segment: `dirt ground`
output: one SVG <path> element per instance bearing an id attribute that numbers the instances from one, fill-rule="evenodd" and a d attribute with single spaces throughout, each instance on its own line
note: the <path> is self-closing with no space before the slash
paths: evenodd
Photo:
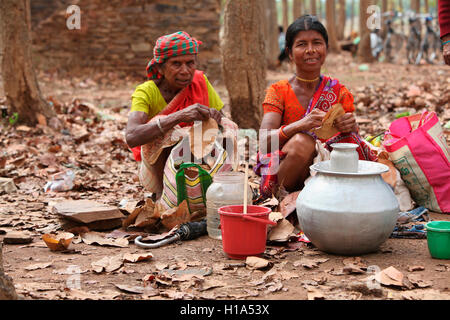
<path id="1" fill-rule="evenodd" d="M 97 156 L 88 147 L 74 146 L 72 157 L 66 157 L 65 162 L 83 164 L 89 184 L 75 191 L 64 193 L 44 193 L 45 177 L 30 169 L 36 158 L 29 159 L 16 171 L 5 172 L 10 178 L 17 174 L 22 178 L 15 181 L 19 189 L 16 193 L 0 195 L 0 240 L 7 231 L 29 231 L 34 238 L 31 244 L 5 244 L 3 250 L 5 272 L 13 278 L 18 293 L 26 299 L 111 299 L 129 300 L 140 299 L 160 300 L 185 299 L 292 300 L 321 299 L 333 300 L 430 299 L 450 299 L 450 261 L 433 259 L 428 252 L 426 239 L 388 239 L 377 252 L 360 256 L 365 272 L 348 274 L 343 271 L 347 257 L 328 254 L 306 246 L 268 245 L 264 257 L 272 263 L 263 270 L 252 270 L 241 261 L 228 259 L 223 252 L 221 241 L 204 236 L 195 240 L 171 244 L 157 249 L 145 250 L 131 243 L 125 248 L 88 245 L 83 242 L 72 244 L 66 253 L 50 251 L 41 238 L 42 234 L 60 228 L 59 220 L 49 209 L 55 200 L 70 199 L 89 199 L 117 206 L 122 199 L 141 199 L 145 195 L 135 176 L 137 166 L 130 156 L 119 157 L 115 152 L 109 172 L 92 171 L 94 166 L 89 167 L 84 159 L 88 156 L 102 163 L 102 154 Z M 95 79 L 95 75 L 83 78 L 59 79 L 55 76 L 41 73 L 39 78 L 44 95 L 68 104 L 74 99 L 86 100 L 105 111 L 113 110 L 125 118 L 133 89 L 138 84 L 137 80 L 109 78 Z M 350 56 L 336 57 L 330 56 L 323 72 L 337 77 L 352 91 L 362 86 L 375 85 L 386 83 L 407 85 L 425 80 L 447 82 L 450 76 L 449 68 L 441 65 L 425 66 L 413 66 L 382 64 L 370 65 L 368 71 L 360 71 Z M 367 279 L 373 270 L 378 271 L 392 266 L 413 281 L 411 287 L 371 286 Z M 114 271 L 95 273 L 91 264 L 105 257 L 111 257 L 127 253 L 144 255 L 149 252 L 154 256 L 150 260 L 133 263 L 127 262 Z M 267 81 L 271 83 L 291 75 L 286 66 L 282 71 L 269 71 Z M 39 145 L 34 139 L 44 139 L 45 132 L 25 135 L 23 144 L 29 146 Z M 8 132 L 3 142 L 11 152 L 11 142 L 20 138 L 21 132 Z M 430 213 L 432 220 L 450 220 L 450 215 Z M 216 84 L 216 89 L 226 102 L 226 91 L 223 85 Z M 172 276 L 168 276 L 167 270 L 172 270 Z M 125 130 L 122 123 L 117 129 Z M 0 100 L 3 95 L 0 85 Z M 312 266 L 304 263 L 313 261 Z M 108 234 L 113 230 L 102 232 Z"/>

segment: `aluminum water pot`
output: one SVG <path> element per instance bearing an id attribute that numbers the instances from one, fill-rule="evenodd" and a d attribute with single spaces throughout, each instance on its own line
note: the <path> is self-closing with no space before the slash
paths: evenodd
<path id="1" fill-rule="evenodd" d="M 310 167 L 317 172 L 305 186 L 297 198 L 296 206 L 299 223 L 302 230 L 312 243 L 321 251 L 344 255 L 358 255 L 376 251 L 379 247 L 390 235 L 393 231 L 400 211 L 398 202 L 390 186 L 382 179 L 381 174 L 390 169 L 381 163 L 358 160 L 358 169 L 353 172 L 339 172 L 331 170 L 330 161 L 319 162 Z"/>

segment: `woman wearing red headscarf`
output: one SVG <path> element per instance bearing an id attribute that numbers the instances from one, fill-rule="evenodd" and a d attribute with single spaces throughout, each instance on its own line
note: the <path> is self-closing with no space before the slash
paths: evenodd
<path id="1" fill-rule="evenodd" d="M 185 32 L 181 31 L 158 38 L 154 50 L 154 56 L 147 66 L 148 81 L 138 86 L 132 96 L 132 104 L 126 131 L 126 140 L 137 161 L 142 161 L 139 174 L 141 182 L 146 189 L 156 194 L 157 198 L 161 196 L 163 185 L 163 176 L 167 159 L 171 148 L 164 148 L 156 161 L 151 153 L 159 148 L 151 148 L 160 142 L 176 126 L 184 127 L 191 125 L 195 121 L 203 121 L 212 118 L 220 125 L 223 117 L 220 111 L 224 104 L 202 71 L 197 70 L 197 55 L 200 42 Z"/>

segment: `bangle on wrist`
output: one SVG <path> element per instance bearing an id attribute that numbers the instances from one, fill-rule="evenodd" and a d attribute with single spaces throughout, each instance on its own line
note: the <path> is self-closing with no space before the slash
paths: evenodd
<path id="1" fill-rule="evenodd" d="M 158 127 L 162 134 L 163 134 L 165 133 L 162 127 L 160 122 L 160 118 L 158 118 L 157 120 L 156 118 L 156 123 Z"/>
<path id="2" fill-rule="evenodd" d="M 280 136 L 285 139 L 289 139 L 289 137 L 285 134 L 283 130 L 286 126 L 287 125 L 284 125 L 280 127 L 279 132 L 279 136 Z"/>

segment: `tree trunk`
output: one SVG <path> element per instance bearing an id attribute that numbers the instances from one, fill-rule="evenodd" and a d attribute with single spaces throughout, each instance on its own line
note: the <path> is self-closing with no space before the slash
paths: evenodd
<path id="1" fill-rule="evenodd" d="M 394 0 L 388 0 L 388 11 L 391 12 L 394 10 L 395 6 Z"/>
<path id="2" fill-rule="evenodd" d="M 282 3 L 283 21 L 283 25 L 284 31 L 285 33 L 289 25 L 288 10 L 288 2 L 287 0 L 283 0 Z"/>
<path id="3" fill-rule="evenodd" d="M 399 11 L 404 14 L 403 0 L 402 2 L 402 0 L 398 0 Z M 405 22 L 403 18 L 401 20 L 401 29 L 404 34 L 407 34 L 404 29 L 405 29 Z"/>
<path id="4" fill-rule="evenodd" d="M 360 42 L 358 46 L 358 50 L 357 54 L 359 62 L 372 62 L 375 60 L 371 52 L 370 39 L 370 30 L 368 29 L 367 22 L 369 15 L 367 11 L 368 6 L 374 4 L 374 0 L 360 0 L 360 14 L 359 18 L 360 30 Z"/>
<path id="5" fill-rule="evenodd" d="M 317 16 L 316 0 L 310 0 L 310 14 L 316 16 Z"/>
<path id="6" fill-rule="evenodd" d="M 353 32 L 354 30 L 355 13 L 355 0 L 351 0 L 351 19 L 350 32 Z"/>
<path id="7" fill-rule="evenodd" d="M 302 6 L 302 0 L 294 0 L 293 6 L 294 5 L 293 9 L 294 15 L 294 20 L 295 20 L 301 16 L 302 16 L 303 9 Z"/>
<path id="8" fill-rule="evenodd" d="M 420 0 L 411 0 L 411 9 L 417 14 L 421 13 L 420 12 Z"/>
<path id="9" fill-rule="evenodd" d="M 276 0 L 264 0 L 265 5 L 266 15 L 265 32 L 265 36 L 266 42 L 265 42 L 268 65 L 270 68 L 275 67 L 280 50 L 278 44 L 278 24 L 277 19 Z"/>
<path id="10" fill-rule="evenodd" d="M 339 13 L 337 30 L 338 30 L 337 36 L 338 40 L 343 40 L 344 38 L 345 31 L 346 17 L 346 0 L 339 0 Z"/>
<path id="11" fill-rule="evenodd" d="M 41 94 L 33 66 L 31 50 L 30 22 L 30 5 L 29 0 L 2 0 L 0 3 L 0 12 L 2 24 L 0 29 L 4 49 L 2 63 L 2 68 L 4 89 L 8 104 L 13 112 L 17 112 L 19 116 L 19 121 L 30 125 L 34 125 L 38 123 L 46 124 L 47 120 L 55 116 L 54 111 L 44 99 Z"/>
<path id="12" fill-rule="evenodd" d="M 224 18 L 224 33 L 222 49 L 223 69 L 223 73 L 226 87 L 228 91 L 231 108 L 232 119 L 238 124 L 240 128 L 248 129 L 250 128 L 259 129 L 262 113 L 262 109 L 261 105 L 263 100 L 266 86 L 266 80 L 265 45 L 263 35 L 263 24 L 260 22 L 263 8 L 261 0 L 249 0 L 245 1 L 237 0 L 230 0 L 226 3 Z"/>
<path id="13" fill-rule="evenodd" d="M 388 11 L 388 0 L 382 0 L 381 18 L 381 30 L 380 35 L 383 39 L 386 37 L 387 31 L 385 22 L 387 18 L 388 17 L 383 15 L 383 14 Z"/>
<path id="14" fill-rule="evenodd" d="M 12 279 L 4 273 L 3 263 L 2 248 L 2 244 L 0 241 L 0 300 L 17 300 L 18 298 Z"/>
<path id="15" fill-rule="evenodd" d="M 326 3 L 326 19 L 328 35 L 329 48 L 331 52 L 339 52 L 340 50 L 337 39 L 336 31 L 335 14 L 335 7 L 334 0 L 327 0 Z"/>
<path id="16" fill-rule="evenodd" d="M 425 2 L 425 12 L 427 13 L 431 13 L 430 10 L 429 5 L 429 1 L 427 0 L 423 1 Z"/>

